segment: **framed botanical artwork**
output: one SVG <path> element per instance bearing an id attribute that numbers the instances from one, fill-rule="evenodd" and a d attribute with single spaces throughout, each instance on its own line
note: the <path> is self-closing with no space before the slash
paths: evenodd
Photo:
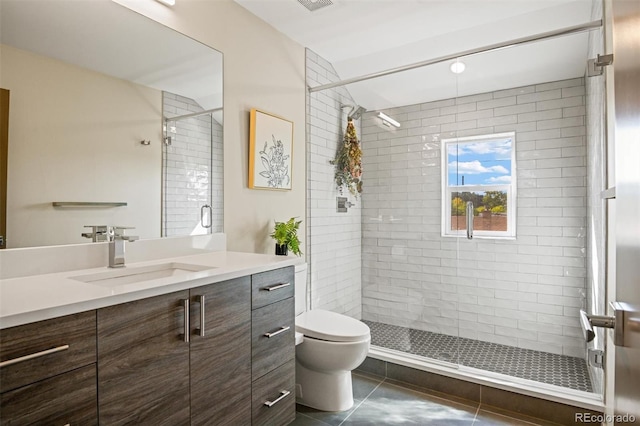
<path id="1" fill-rule="evenodd" d="M 272 114 L 252 108 L 250 118 L 249 188 L 257 189 L 291 190 L 292 186 L 293 133 L 293 122 Z"/>

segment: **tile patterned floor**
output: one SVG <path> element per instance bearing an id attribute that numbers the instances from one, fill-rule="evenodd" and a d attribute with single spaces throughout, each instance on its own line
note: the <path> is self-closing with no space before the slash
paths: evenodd
<path id="1" fill-rule="evenodd" d="M 370 327 L 373 345 L 444 361 L 448 361 L 471 367 L 536 381 L 588 392 L 593 392 L 587 366 L 583 359 L 474 340 L 369 321 L 363 321 Z"/>
<path id="2" fill-rule="evenodd" d="M 351 409 L 343 412 L 323 412 L 297 404 L 296 420 L 289 425 L 297 426 L 388 425 L 435 425 L 439 426 L 456 425 L 478 426 L 501 425 L 518 426 L 545 425 L 534 419 L 512 417 L 485 410 L 477 403 L 469 401 L 444 399 L 441 395 L 428 394 L 394 384 L 383 378 L 353 373 L 354 405 Z"/>

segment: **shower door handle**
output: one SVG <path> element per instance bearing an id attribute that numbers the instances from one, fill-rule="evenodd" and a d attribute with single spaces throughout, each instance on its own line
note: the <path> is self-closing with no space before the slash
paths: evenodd
<path id="1" fill-rule="evenodd" d="M 614 315 L 610 316 L 589 315 L 584 310 L 580 310 L 580 320 L 585 338 L 587 342 L 591 341 L 596 336 L 592 327 L 597 327 L 610 328 L 614 330 L 614 343 L 616 346 L 640 348 L 640 307 L 626 303 L 618 302 L 611 302 L 610 305 Z"/>
<path id="2" fill-rule="evenodd" d="M 472 239 L 473 237 L 473 221 L 474 217 L 473 215 L 474 209 L 473 202 L 469 201 L 466 204 L 466 229 L 467 239 Z"/>
<path id="3" fill-rule="evenodd" d="M 204 228 L 210 228 L 212 225 L 212 209 L 210 205 L 206 204 L 201 207 L 201 226 Z M 205 225 L 204 216 L 205 218 L 205 210 L 208 210 L 209 214 L 208 216 L 209 220 L 207 225 Z"/>

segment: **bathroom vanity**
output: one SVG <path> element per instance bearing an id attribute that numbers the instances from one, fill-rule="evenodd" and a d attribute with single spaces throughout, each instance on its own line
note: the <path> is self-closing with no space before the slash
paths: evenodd
<path id="1" fill-rule="evenodd" d="M 294 268 L 297 259 L 244 253 L 217 252 L 131 264 L 127 273 L 102 268 L 23 277 L 2 280 L 0 351 L 0 423 L 5 424 L 184 424 L 285 425 L 295 419 Z M 19 305 L 12 313 L 9 307 L 12 301 Z M 174 270 L 158 273 L 171 264 Z M 55 296 L 50 291 L 54 285 L 59 290 Z M 73 287 L 77 292 L 63 294 Z M 38 288 L 42 294 L 32 294 Z"/>

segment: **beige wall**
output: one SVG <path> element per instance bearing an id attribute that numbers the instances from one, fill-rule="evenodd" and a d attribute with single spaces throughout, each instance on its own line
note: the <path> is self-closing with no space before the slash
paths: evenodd
<path id="1" fill-rule="evenodd" d="M 146 238 L 158 238 L 160 233 L 161 131 L 161 92 L 3 45 L 0 86 L 10 90 L 9 154 L 8 179 L 7 244 L 9 248 L 89 242 L 81 236 L 84 225 L 111 224 L 137 227 L 131 234 Z M 129 206 L 108 209 L 82 208 L 69 209 L 53 208 L 52 201 L 126 201 Z M 156 143 L 144 147 L 140 143 L 143 138 Z"/>
<path id="2" fill-rule="evenodd" d="M 268 236 L 275 220 L 283 221 L 293 216 L 305 217 L 305 65 L 304 48 L 242 8 L 231 0 L 177 0 L 175 7 L 167 7 L 155 1 L 115 0 L 119 3 L 221 51 L 224 55 L 224 224 L 229 250 L 263 253 L 274 253 L 274 243 Z M 268 191 L 247 189 L 248 169 L 249 114 L 251 108 L 257 108 L 286 118 L 294 122 L 293 190 L 289 191 Z"/>

